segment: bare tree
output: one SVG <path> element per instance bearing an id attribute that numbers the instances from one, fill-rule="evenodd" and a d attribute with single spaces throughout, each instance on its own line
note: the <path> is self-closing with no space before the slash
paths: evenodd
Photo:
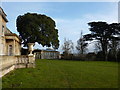
<path id="1" fill-rule="evenodd" d="M 66 37 L 64 40 L 64 44 L 62 45 L 62 49 L 64 53 L 69 54 L 73 52 L 71 51 L 75 48 L 74 47 L 72 40 L 68 40 L 70 39 L 66 40 Z"/>
<path id="2" fill-rule="evenodd" d="M 76 49 L 78 50 L 79 54 L 84 54 L 85 53 L 87 49 L 88 43 L 87 44 L 83 37 L 82 32 L 81 30 L 81 35 L 79 41 L 78 39 Z"/>

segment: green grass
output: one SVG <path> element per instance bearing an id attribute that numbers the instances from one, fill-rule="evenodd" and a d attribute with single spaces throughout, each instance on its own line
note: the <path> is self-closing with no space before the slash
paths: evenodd
<path id="1" fill-rule="evenodd" d="M 55 60 L 36 60 L 36 68 L 30 68 L 18 69 L 11 72 L 2 78 L 2 84 L 3 88 L 118 88 L 118 63 L 113 62 L 95 61 L 73 61 Z"/>

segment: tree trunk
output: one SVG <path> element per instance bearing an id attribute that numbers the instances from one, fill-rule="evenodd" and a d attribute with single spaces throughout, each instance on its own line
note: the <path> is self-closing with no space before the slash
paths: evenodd
<path id="1" fill-rule="evenodd" d="M 106 51 L 105 56 L 105 61 L 108 61 L 108 55 Z"/>
<path id="2" fill-rule="evenodd" d="M 104 56 L 105 61 L 107 61 L 108 57 L 107 48 L 107 42 L 102 40 L 101 43 L 102 47 L 102 51 Z"/>

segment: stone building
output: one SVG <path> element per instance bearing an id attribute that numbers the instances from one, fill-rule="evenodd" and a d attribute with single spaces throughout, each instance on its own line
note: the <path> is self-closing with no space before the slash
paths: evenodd
<path id="1" fill-rule="evenodd" d="M 13 33 L 7 28 L 6 24 L 8 21 L 6 17 L 7 16 L 1 7 L 0 8 L 0 55 L 7 55 L 11 56 L 12 55 L 20 55 L 21 53 L 20 54 L 21 46 L 21 39 L 18 37 L 20 36 L 18 36 L 14 33 Z"/>
<path id="2" fill-rule="evenodd" d="M 37 49 L 33 51 L 35 54 L 35 58 L 38 59 L 59 59 L 60 55 L 59 52 L 51 49 L 41 50 Z"/>
<path id="3" fill-rule="evenodd" d="M 0 77 L 1 77 L 13 70 L 17 68 L 24 68 L 35 67 L 35 57 L 32 53 L 33 49 L 33 43 L 29 43 L 28 45 L 29 55 L 21 55 L 21 41 L 20 37 L 16 34 L 11 32 L 7 27 L 6 24 L 8 21 L 6 17 L 7 16 L 1 7 L 0 8 Z"/>

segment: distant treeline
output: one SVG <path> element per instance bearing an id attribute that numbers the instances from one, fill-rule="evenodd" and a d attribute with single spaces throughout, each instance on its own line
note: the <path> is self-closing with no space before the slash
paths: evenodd
<path id="1" fill-rule="evenodd" d="M 85 61 L 105 61 L 104 56 L 102 52 L 98 52 L 96 55 L 93 51 L 93 53 L 83 54 L 61 54 L 61 59 L 68 60 L 72 60 Z M 117 60 L 115 56 L 110 53 L 109 52 L 108 57 L 107 61 L 112 61 L 119 62 L 120 60 L 120 50 L 117 55 Z"/>
<path id="2" fill-rule="evenodd" d="M 92 32 L 90 34 L 82 35 L 82 30 L 81 32 L 81 36 L 77 42 L 77 44 L 76 48 L 78 52 L 78 54 L 75 54 L 72 52 L 74 48 L 73 42 L 70 40 L 66 40 L 66 38 L 62 47 L 63 52 L 62 57 L 62 59 L 73 60 L 81 60 L 85 61 L 86 60 L 103 61 L 120 61 L 120 23 L 115 23 L 109 24 L 105 22 L 91 22 L 87 24 L 91 27 L 88 29 Z M 88 51 L 88 45 L 92 44 L 90 43 L 94 44 L 94 52 L 92 53 L 87 53 L 89 54 L 85 53 L 90 51 Z"/>

